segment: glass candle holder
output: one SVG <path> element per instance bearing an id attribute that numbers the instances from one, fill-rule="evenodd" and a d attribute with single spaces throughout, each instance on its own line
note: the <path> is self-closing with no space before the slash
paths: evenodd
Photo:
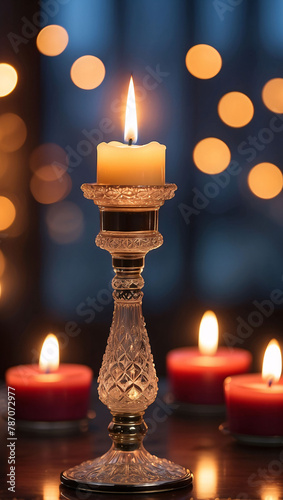
<path id="1" fill-rule="evenodd" d="M 110 252 L 115 273 L 112 283 L 113 287 L 114 311 L 111 329 L 98 380 L 99 384 L 98 391 L 100 400 L 108 407 L 113 417 L 108 429 L 113 443 L 108 452 L 99 458 L 89 460 L 60 474 L 62 483 L 70 487 L 86 491 L 131 492 L 164 491 L 184 487 L 192 483 L 192 474 L 189 470 L 166 459 L 162 459 L 150 454 L 143 446 L 143 439 L 147 430 L 143 417 L 146 408 L 155 401 L 158 389 L 156 373 L 147 332 L 142 312 L 142 302 L 144 281 L 141 275 L 145 261 L 145 256 L 148 252 L 161 246 L 163 242 L 162 236 L 158 231 L 159 208 L 168 200 L 172 198 L 177 188 L 175 184 L 166 184 L 158 186 L 119 186 L 95 184 L 84 184 L 82 188 L 85 197 L 93 201 L 100 209 L 100 231 L 96 238 L 96 245 Z"/>

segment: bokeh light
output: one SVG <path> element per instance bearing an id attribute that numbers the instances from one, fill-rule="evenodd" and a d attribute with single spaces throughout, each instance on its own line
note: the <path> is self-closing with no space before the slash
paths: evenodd
<path id="1" fill-rule="evenodd" d="M 60 54 L 64 51 L 68 44 L 69 38 L 66 29 L 61 26 L 57 25 L 48 25 L 41 30 L 38 34 L 36 42 L 38 50 L 43 54 L 47 56 L 56 56 Z"/>
<path id="2" fill-rule="evenodd" d="M 40 179 L 44 181 L 52 181 L 59 180 L 63 176 L 65 171 L 62 167 L 55 167 L 52 165 L 45 165 L 40 167 L 39 167 L 35 173 L 36 176 Z"/>
<path id="3" fill-rule="evenodd" d="M 18 78 L 17 72 L 14 67 L 9 64 L 5 63 L 0 63 L 0 97 L 3 97 L 9 94 L 13 91 L 17 84 Z"/>
<path id="4" fill-rule="evenodd" d="M 247 95 L 240 92 L 235 91 L 225 94 L 220 100 L 218 106 L 218 113 L 223 122 L 229 126 L 237 128 L 242 127 L 246 125 L 252 120 L 254 113 L 254 107 L 252 102 Z"/>
<path id="5" fill-rule="evenodd" d="M 56 144 L 52 143 L 46 143 L 37 147 L 31 154 L 29 162 L 31 170 L 42 180 L 49 181 L 57 180 L 61 178 L 67 170 L 68 166 L 67 161 L 67 155 L 63 148 Z"/>
<path id="6" fill-rule="evenodd" d="M 271 163 L 266 162 L 255 165 L 249 173 L 248 178 L 248 184 L 253 194 L 260 198 L 266 199 L 270 199 L 275 197 L 281 192 L 283 184 L 283 178 L 281 170 L 275 165 Z"/>
<path id="7" fill-rule="evenodd" d="M 1 278 L 5 270 L 6 265 L 6 261 L 3 253 L 0 249 L 0 276 Z"/>
<path id="8" fill-rule="evenodd" d="M 26 196 L 22 196 L 18 197 L 13 192 L 9 198 L 12 202 L 14 206 L 16 211 L 16 215 L 15 219 L 13 223 L 9 228 L 9 235 L 8 233 L 9 238 L 14 238 L 19 236 L 24 233 L 28 226 L 30 222 L 28 216 L 28 212 L 27 201 Z"/>
<path id="9" fill-rule="evenodd" d="M 17 114 L 11 113 L 5 113 L 0 116 L 0 150 L 4 152 L 13 152 L 18 150 L 25 142 L 27 135 L 27 129 L 24 121 Z"/>
<path id="10" fill-rule="evenodd" d="M 71 179 L 69 174 L 65 173 L 59 180 L 49 181 L 45 181 L 40 178 L 35 174 L 33 176 L 30 182 L 30 189 L 35 200 L 42 204 L 51 204 L 63 200 L 69 193 L 71 189 L 72 185 Z"/>
<path id="11" fill-rule="evenodd" d="M 6 172 L 8 168 L 9 164 L 9 160 L 8 155 L 0 151 L 0 177 L 2 177 Z"/>
<path id="12" fill-rule="evenodd" d="M 195 147 L 193 153 L 193 158 L 194 162 L 198 169 L 207 174 L 217 174 L 223 171 L 229 165 L 231 158 L 231 154 L 229 149 L 225 142 L 217 138 L 212 137 L 208 137 L 200 141 Z"/>
<path id="13" fill-rule="evenodd" d="M 46 221 L 48 229 L 48 232 L 53 241 L 60 244 L 68 244 L 77 240 L 78 240 L 82 233 L 84 228 L 84 221 L 83 214 L 80 208 L 75 204 L 73 202 L 65 201 L 52 206 L 48 207 L 46 217 Z"/>
<path id="14" fill-rule="evenodd" d="M 263 88 L 262 93 L 262 98 L 265 105 L 268 109 L 276 113 L 283 113 L 283 78 L 276 78 L 268 81 Z"/>
<path id="15" fill-rule="evenodd" d="M 99 86 L 102 82 L 105 76 L 105 67 L 102 61 L 98 58 L 94 56 L 90 55 L 86 55 L 77 59 L 72 65 L 70 74 L 72 80 L 75 85 L 82 89 L 88 90 L 93 89 Z"/>
<path id="16" fill-rule="evenodd" d="M 63 165 L 67 165 L 66 160 L 66 153 L 63 148 L 58 145 L 54 143 L 44 143 L 37 147 L 32 153 L 30 157 L 30 168 L 34 173 L 38 168 L 42 166 L 49 165 L 55 162 L 59 163 Z"/>
<path id="17" fill-rule="evenodd" d="M 12 225 L 15 219 L 16 215 L 16 209 L 14 205 L 10 199 L 4 196 L 0 196 L 0 231 L 6 230 L 8 228 Z"/>
<path id="18" fill-rule="evenodd" d="M 210 79 L 218 74 L 222 66 L 222 60 L 221 56 L 217 50 L 213 47 L 209 45 L 204 44 L 200 44 L 194 46 L 190 48 L 186 55 L 186 59 L 185 60 L 188 71 L 194 76 L 200 79 Z"/>

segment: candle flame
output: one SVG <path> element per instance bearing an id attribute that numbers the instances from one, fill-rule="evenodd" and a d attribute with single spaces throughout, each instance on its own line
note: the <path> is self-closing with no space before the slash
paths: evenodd
<path id="1" fill-rule="evenodd" d="M 276 339 L 272 339 L 269 343 L 265 351 L 263 362 L 262 371 L 262 378 L 267 381 L 270 386 L 273 382 L 277 382 L 280 378 L 282 370 L 282 359 L 280 347 Z"/>
<path id="2" fill-rule="evenodd" d="M 136 105 L 133 78 L 131 77 L 129 85 L 127 101 L 126 109 L 125 122 L 124 138 L 125 142 L 132 141 L 134 144 L 137 140 L 138 135 L 137 120 Z"/>
<path id="3" fill-rule="evenodd" d="M 59 345 L 56 336 L 52 334 L 48 334 L 42 346 L 39 362 L 39 366 L 40 370 L 46 373 L 57 370 L 59 366 Z"/>
<path id="4" fill-rule="evenodd" d="M 213 311 L 206 311 L 203 316 L 200 324 L 199 333 L 199 349 L 201 354 L 208 355 L 213 355 L 216 353 L 218 346 L 218 323 L 216 315 Z"/>

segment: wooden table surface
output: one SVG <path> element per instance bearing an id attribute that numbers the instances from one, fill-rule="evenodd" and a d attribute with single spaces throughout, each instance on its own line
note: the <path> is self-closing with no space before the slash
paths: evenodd
<path id="1" fill-rule="evenodd" d="M 194 485 L 192 490 L 186 489 L 165 493 L 137 495 L 118 495 L 118 498 L 162 499 L 166 500 L 230 498 L 276 500 L 283 497 L 283 448 L 244 447 L 238 444 L 229 436 L 222 435 L 218 429 L 219 424 L 223 421 L 223 417 L 191 417 L 179 415 L 159 397 L 156 402 L 147 410 L 146 419 L 149 429 L 145 442 L 146 449 L 161 457 L 165 457 L 191 469 L 194 474 Z M 83 493 L 60 486 L 60 472 L 85 460 L 102 455 L 110 446 L 110 440 L 107 433 L 107 425 L 110 420 L 110 413 L 99 401 L 93 401 L 97 416 L 94 420 L 89 431 L 84 433 L 65 436 L 38 436 L 17 432 L 16 451 L 16 494 L 7 491 L 7 422 L 1 418 L 0 429 L 1 448 L 0 467 L 0 500 L 55 500 L 64 498 L 83 500 L 117 498 L 117 495 Z"/>

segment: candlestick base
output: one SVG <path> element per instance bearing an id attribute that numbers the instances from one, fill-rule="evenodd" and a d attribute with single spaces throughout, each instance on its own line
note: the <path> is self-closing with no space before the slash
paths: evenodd
<path id="1" fill-rule="evenodd" d="M 131 416 L 126 414 L 113 415 L 113 419 L 108 428 L 109 434 L 113 441 L 113 445 L 107 453 L 96 459 L 87 461 L 62 473 L 61 478 L 62 483 L 68 486 L 88 491 L 121 492 L 138 492 L 142 493 L 152 491 L 160 492 L 185 487 L 192 483 L 192 475 L 189 470 L 168 460 L 159 458 L 146 451 L 142 443 L 147 427 L 143 419 L 143 413 Z"/>
<path id="2" fill-rule="evenodd" d="M 132 493 L 163 492 L 183 488 L 192 484 L 192 474 L 187 470 L 165 459 L 161 459 L 149 453 L 144 449 L 140 451 L 138 459 L 134 452 L 121 456 L 121 453 L 110 449 L 105 455 L 97 459 L 84 462 L 80 465 L 61 474 L 61 480 L 63 484 L 74 489 L 95 492 Z"/>
<path id="3" fill-rule="evenodd" d="M 172 198 L 176 189 L 175 184 L 167 184 L 159 186 L 114 186 L 85 183 L 82 187 L 85 197 L 93 200 L 100 208 L 100 231 L 96 239 L 97 246 L 110 252 L 115 273 L 112 283 L 114 290 L 114 312 L 110 333 L 99 376 L 99 398 L 111 411 L 113 419 L 108 429 L 113 444 L 109 451 L 101 457 L 85 462 L 62 473 L 61 480 L 64 485 L 85 491 L 128 493 L 160 492 L 184 487 L 192 484 L 192 475 L 189 470 L 168 460 L 156 457 L 145 450 L 142 443 L 147 427 L 143 419 L 144 410 L 157 398 L 157 379 L 149 342 L 141 307 L 142 303 L 144 281 L 141 275 L 146 253 L 162 245 L 163 239 L 158 230 L 158 213 L 165 200 Z"/>

